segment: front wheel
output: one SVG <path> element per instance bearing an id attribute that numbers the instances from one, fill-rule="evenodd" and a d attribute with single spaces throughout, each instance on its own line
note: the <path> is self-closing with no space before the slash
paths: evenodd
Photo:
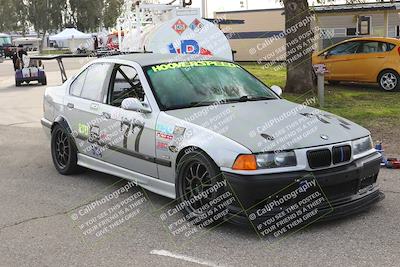
<path id="1" fill-rule="evenodd" d="M 218 214 L 226 215 L 227 211 L 227 207 L 215 209 L 220 204 L 219 202 L 223 200 L 222 196 L 226 193 L 226 184 L 218 167 L 208 155 L 201 151 L 196 151 L 187 154 L 182 157 L 178 165 L 177 184 L 176 188 L 178 200 L 184 207 L 183 212 L 189 220 L 197 220 L 196 224 L 201 224 L 202 221 L 209 220 L 211 210 L 212 212 L 213 224 L 222 221 L 225 216 L 215 216 Z"/>
<path id="2" fill-rule="evenodd" d="M 329 80 L 327 81 L 329 85 L 334 86 L 341 84 L 340 83 L 340 81 L 333 80 Z"/>
<path id="3" fill-rule="evenodd" d="M 72 140 L 70 136 L 66 130 L 60 125 L 56 125 L 52 131 L 51 142 L 51 152 L 54 165 L 57 170 L 60 174 L 67 175 L 77 173 L 80 167 L 77 164 L 77 152 Z"/>
<path id="4" fill-rule="evenodd" d="M 381 73 L 378 78 L 378 81 L 380 88 L 386 91 L 393 91 L 398 90 L 399 86 L 399 78 L 400 78 L 398 73 L 392 70 L 386 70 Z"/>

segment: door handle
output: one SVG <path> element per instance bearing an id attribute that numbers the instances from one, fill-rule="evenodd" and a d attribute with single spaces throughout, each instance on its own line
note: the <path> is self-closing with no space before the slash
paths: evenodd
<path id="1" fill-rule="evenodd" d="M 106 112 L 103 112 L 102 114 L 104 118 L 109 119 L 111 119 L 111 114 Z"/>
<path id="2" fill-rule="evenodd" d="M 70 103 L 68 103 L 67 106 L 69 109 L 73 109 L 74 108 L 74 104 Z"/>

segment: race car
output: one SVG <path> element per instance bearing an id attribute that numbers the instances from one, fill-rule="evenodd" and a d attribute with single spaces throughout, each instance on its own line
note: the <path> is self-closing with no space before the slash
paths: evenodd
<path id="1" fill-rule="evenodd" d="M 175 211 L 182 211 L 186 219 L 201 221 L 221 207 L 223 211 L 221 216 L 213 215 L 212 220 L 228 219 L 240 223 L 246 223 L 275 216 L 301 198 L 304 202 L 312 184 L 327 200 L 318 204 L 318 213 L 330 211 L 324 218 L 334 218 L 358 212 L 383 199 L 377 181 L 382 156 L 373 148 L 370 132 L 362 127 L 348 120 L 324 111 L 317 110 L 306 103 L 299 105 L 280 98 L 283 90 L 276 86 L 269 87 L 236 63 L 216 58 L 191 55 L 166 55 L 149 53 L 113 56 L 97 59 L 83 67 L 78 73 L 60 86 L 47 88 L 44 97 L 44 116 L 41 122 L 46 133 L 50 139 L 52 160 L 58 172 L 66 176 L 81 171 L 83 167 L 121 177 L 135 182 L 145 189 L 175 200 L 177 204 Z M 266 205 L 264 201 L 272 198 L 285 200 L 278 205 Z M 292 193 L 288 192 L 290 186 L 294 188 Z"/>

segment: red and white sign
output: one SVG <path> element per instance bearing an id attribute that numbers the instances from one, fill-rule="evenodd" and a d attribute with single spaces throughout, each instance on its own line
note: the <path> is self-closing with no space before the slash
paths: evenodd
<path id="1" fill-rule="evenodd" d="M 172 140 L 174 137 L 173 135 L 165 134 L 166 133 L 157 132 L 157 137 L 159 138 L 168 140 Z"/>
<path id="2" fill-rule="evenodd" d="M 146 49 L 155 53 L 172 54 L 183 54 L 209 56 L 213 56 L 229 60 L 233 59 L 231 47 L 229 41 L 223 32 L 211 22 L 196 16 L 181 16 L 178 18 L 174 18 L 161 24 L 151 31 L 144 40 Z"/>
<path id="3" fill-rule="evenodd" d="M 184 32 L 185 32 L 188 27 L 187 24 L 180 19 L 172 26 L 172 27 L 175 32 L 176 32 L 180 35 Z"/>
<path id="4" fill-rule="evenodd" d="M 324 74 L 330 72 L 327 69 L 326 65 L 324 64 L 316 64 L 314 65 L 313 66 L 314 70 L 316 74 Z"/>

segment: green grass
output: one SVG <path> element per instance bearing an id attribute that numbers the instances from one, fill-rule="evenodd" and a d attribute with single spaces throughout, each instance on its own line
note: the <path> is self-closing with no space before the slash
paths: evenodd
<path id="1" fill-rule="evenodd" d="M 346 118 L 367 127 L 372 127 L 376 128 L 385 125 L 385 127 L 396 126 L 400 125 L 399 121 L 400 111 L 400 92 L 385 92 L 380 90 L 377 85 L 345 84 L 344 85 L 332 86 L 325 85 L 325 107 L 322 109 Z M 269 67 L 265 69 L 256 64 L 242 64 L 245 68 L 268 85 L 277 85 L 283 88 L 286 82 L 286 68 L 279 68 Z M 284 98 L 297 103 L 303 103 L 306 99 L 316 94 L 313 91 L 303 95 L 288 93 L 283 94 Z"/>
<path id="2" fill-rule="evenodd" d="M 54 50 L 42 50 L 44 51 L 40 54 L 43 55 L 58 55 L 70 53 L 68 49 L 58 49 Z"/>

